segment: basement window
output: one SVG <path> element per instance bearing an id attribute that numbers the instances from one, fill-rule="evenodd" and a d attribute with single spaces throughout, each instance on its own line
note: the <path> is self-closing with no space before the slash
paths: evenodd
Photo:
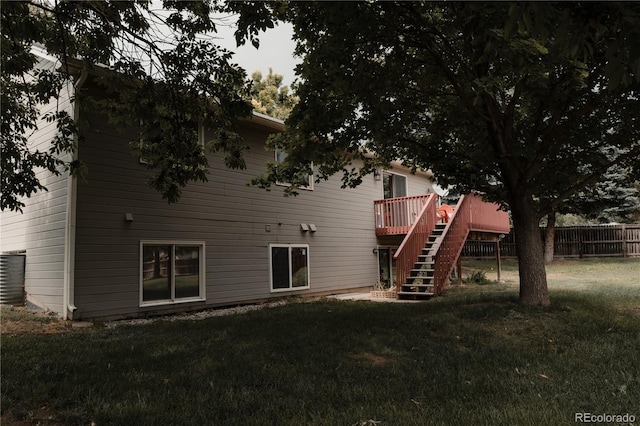
<path id="1" fill-rule="evenodd" d="M 309 263 L 309 245 L 283 244 L 269 244 L 269 251 L 270 275 L 271 291 L 275 292 L 297 290 L 301 290 L 310 288 Z"/>
<path id="2" fill-rule="evenodd" d="M 187 242 L 142 241 L 140 245 L 140 306 L 180 303 L 205 300 L 205 246 L 204 242 Z"/>

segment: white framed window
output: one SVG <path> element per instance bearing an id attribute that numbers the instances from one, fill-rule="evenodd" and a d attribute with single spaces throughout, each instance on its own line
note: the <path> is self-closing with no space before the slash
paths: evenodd
<path id="1" fill-rule="evenodd" d="M 140 241 L 140 306 L 171 304 L 205 300 L 205 243 L 200 241 Z"/>
<path id="2" fill-rule="evenodd" d="M 269 244 L 269 259 L 270 281 L 271 291 L 276 292 L 309 289 L 310 285 L 309 262 L 309 246 L 306 244 Z"/>
<path id="3" fill-rule="evenodd" d="M 275 160 L 277 164 L 282 164 L 289 154 L 279 148 L 275 148 Z M 309 174 L 307 177 L 308 184 L 304 186 L 300 186 L 300 189 L 313 190 L 313 175 Z M 286 186 L 290 186 L 291 184 L 290 182 L 282 181 L 277 181 L 275 185 Z M 313 163 L 312 166 L 313 168 Z"/>

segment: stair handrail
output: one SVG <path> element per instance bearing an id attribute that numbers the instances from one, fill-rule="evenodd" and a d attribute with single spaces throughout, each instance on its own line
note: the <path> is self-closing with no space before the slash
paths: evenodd
<path id="1" fill-rule="evenodd" d="M 436 206 L 437 194 L 431 193 L 414 222 L 410 228 L 398 249 L 393 257 L 396 261 L 396 285 L 398 289 L 405 283 L 418 256 L 421 252 L 436 226 Z"/>
<path id="2" fill-rule="evenodd" d="M 433 246 L 434 276 L 433 280 L 434 288 L 434 295 L 439 295 L 445 287 L 461 253 L 470 230 L 471 216 L 471 203 L 473 196 L 463 196 L 459 200 L 452 215 L 443 232 L 440 241 Z"/>

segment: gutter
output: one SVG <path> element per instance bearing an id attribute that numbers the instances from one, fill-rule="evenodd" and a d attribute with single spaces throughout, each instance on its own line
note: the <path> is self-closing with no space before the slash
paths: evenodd
<path id="1" fill-rule="evenodd" d="M 67 211 L 65 227 L 65 243 L 64 266 L 63 293 L 63 320 L 73 319 L 73 314 L 76 310 L 74 294 L 75 252 L 77 189 L 77 179 L 70 174 L 67 183 Z M 79 91 L 87 79 L 88 75 L 87 68 L 83 66 L 80 71 L 80 75 L 78 79 L 74 84 L 73 119 L 77 122 L 80 112 L 77 97 Z M 72 158 L 74 161 L 78 159 L 78 153 L 77 148 L 79 141 L 78 133 L 74 137 L 74 144 L 75 148 L 72 153 Z"/>
<path id="2" fill-rule="evenodd" d="M 264 114 L 253 111 L 251 116 L 245 117 L 238 117 L 238 120 L 247 123 L 253 123 L 253 124 L 268 128 L 275 131 L 280 132 L 284 131 L 285 127 L 284 121 L 278 119 Z"/>

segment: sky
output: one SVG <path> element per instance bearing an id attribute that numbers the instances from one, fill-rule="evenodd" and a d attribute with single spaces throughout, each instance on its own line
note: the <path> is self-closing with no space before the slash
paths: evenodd
<path id="1" fill-rule="evenodd" d="M 232 61 L 239 64 L 246 72 L 249 77 L 255 70 L 260 70 L 263 75 L 267 75 L 270 67 L 274 73 L 283 75 L 283 84 L 289 87 L 295 78 L 294 69 L 299 60 L 293 57 L 295 43 L 292 39 L 293 29 L 291 24 L 285 23 L 280 23 L 274 28 L 259 34 L 260 46 L 257 50 L 249 43 L 237 48 L 235 43 L 234 28 L 230 25 L 226 26 L 218 25 L 219 45 L 235 53 Z"/>

